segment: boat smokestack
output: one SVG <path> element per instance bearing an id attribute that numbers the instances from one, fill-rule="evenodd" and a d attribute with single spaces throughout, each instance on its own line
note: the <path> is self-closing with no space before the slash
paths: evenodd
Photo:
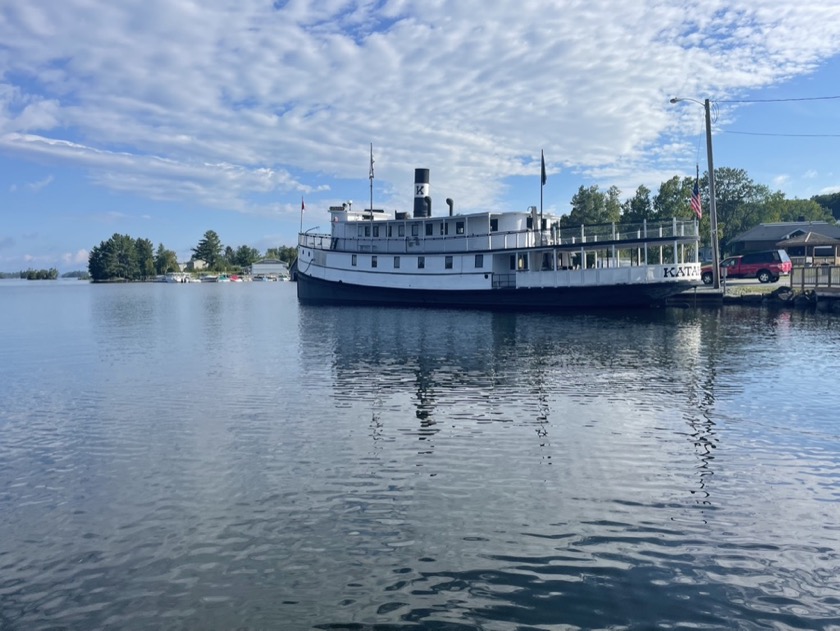
<path id="1" fill-rule="evenodd" d="M 449 217 L 453 216 L 453 212 L 454 202 L 451 198 L 447 198 L 446 201 L 447 206 L 448 204 L 449 210 Z"/>
<path id="2" fill-rule="evenodd" d="M 431 202 L 429 196 L 429 169 L 415 168 L 415 182 L 414 205 L 413 218 L 419 218 L 431 216 Z"/>

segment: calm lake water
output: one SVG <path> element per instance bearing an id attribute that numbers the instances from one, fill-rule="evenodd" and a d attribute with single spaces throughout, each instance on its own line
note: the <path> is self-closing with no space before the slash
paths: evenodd
<path id="1" fill-rule="evenodd" d="M 840 393 L 840 317 L 757 307 L 565 315 L 298 306 L 293 283 L 94 286 L 80 282 L 0 282 L 0 626 L 4 630 L 79 629 L 488 629 L 840 629 Z"/>

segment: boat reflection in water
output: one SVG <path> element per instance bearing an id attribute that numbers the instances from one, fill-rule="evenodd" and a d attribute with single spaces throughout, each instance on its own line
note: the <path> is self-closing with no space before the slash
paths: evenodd
<path id="1" fill-rule="evenodd" d="M 498 595 L 496 606 L 527 607 L 539 624 L 557 623 L 552 608 L 571 599 L 609 602 L 611 589 L 619 592 L 634 583 L 654 581 L 656 572 L 637 564 L 636 552 L 617 553 L 611 562 L 603 559 L 624 539 L 637 540 L 654 555 L 661 545 L 678 547 L 689 529 L 703 525 L 713 502 L 704 479 L 713 473 L 709 453 L 717 439 L 704 407 L 713 405 L 710 371 L 703 367 L 700 351 L 701 323 L 684 311 L 558 316 L 547 314 L 383 308 L 303 307 L 300 312 L 300 356 L 307 379 L 331 383 L 333 415 L 322 422 L 324 430 L 344 436 L 347 449 L 357 451 L 358 476 L 370 490 L 354 494 L 346 528 L 363 534 L 353 544 L 376 557 L 383 538 L 403 552 L 390 562 L 405 569 L 402 620 L 429 606 L 445 606 L 447 590 L 434 585 L 459 585 L 469 596 L 441 618 L 453 620 L 476 615 L 488 603 L 476 595 L 485 590 Z M 574 610 L 562 620 L 588 628 L 627 621 L 632 612 L 616 610 L 614 619 Z M 663 496 L 671 496 L 672 512 L 684 525 L 653 536 L 651 528 Z M 658 619 L 687 620 L 675 612 L 681 596 L 676 593 L 658 609 Z M 604 593 L 596 596 L 594 584 L 578 580 L 587 574 L 598 576 Z"/>

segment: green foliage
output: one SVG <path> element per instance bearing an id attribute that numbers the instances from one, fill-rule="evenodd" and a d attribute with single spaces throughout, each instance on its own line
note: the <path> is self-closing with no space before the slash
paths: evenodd
<path id="1" fill-rule="evenodd" d="M 224 271 L 224 260 L 222 256 L 222 245 L 217 233 L 212 230 L 208 230 L 195 248 L 192 249 L 194 259 L 202 260 L 206 263 L 209 270 L 214 271 Z"/>
<path id="2" fill-rule="evenodd" d="M 655 219 L 655 210 L 650 196 L 651 192 L 646 186 L 642 185 L 637 188 L 636 194 L 622 205 L 622 212 L 621 219 L 622 223 L 638 223 Z"/>
<path id="3" fill-rule="evenodd" d="M 42 269 L 39 270 L 29 269 L 20 272 L 20 278 L 31 280 L 54 280 L 58 278 L 58 270 L 54 268 Z"/>
<path id="4" fill-rule="evenodd" d="M 137 261 L 137 265 L 141 279 L 146 280 L 147 278 L 155 276 L 155 266 L 154 247 L 151 241 L 147 239 L 137 239 L 135 242 L 135 248 Z"/>
<path id="5" fill-rule="evenodd" d="M 690 207 L 690 199 L 693 191 L 694 179 L 690 177 L 681 178 L 676 175 L 669 180 L 660 184 L 660 188 L 653 201 L 655 219 L 668 219 L 673 217 L 682 218 L 689 218 L 695 215 Z M 703 208 L 708 208 L 707 199 Z"/>
<path id="6" fill-rule="evenodd" d="M 818 195 L 811 198 L 811 200 L 817 203 L 828 211 L 836 220 L 840 221 L 840 192 L 832 193 L 833 194 Z"/>
<path id="7" fill-rule="evenodd" d="M 261 258 L 258 249 L 245 245 L 241 245 L 235 250 L 234 254 L 233 263 L 241 268 L 246 268 Z"/>
<path id="8" fill-rule="evenodd" d="M 297 249 L 294 247 L 281 246 L 279 247 L 266 249 L 265 258 L 273 258 L 285 262 L 290 265 L 297 257 Z"/>
<path id="9" fill-rule="evenodd" d="M 61 275 L 61 278 L 75 278 L 83 280 L 89 280 L 90 276 L 88 272 L 83 270 L 77 270 L 75 271 L 67 272 Z"/>
<path id="10" fill-rule="evenodd" d="M 134 239 L 127 235 L 114 234 L 111 238 L 92 248 L 89 256 L 88 271 L 92 280 L 97 281 L 129 281 L 146 280 L 157 273 L 158 265 L 158 260 L 153 251 L 153 243 L 147 239 Z M 161 244 L 158 249 L 158 253 L 167 252 Z M 176 256 L 171 252 L 173 261 Z"/>
<path id="11" fill-rule="evenodd" d="M 621 214 L 620 191 L 617 187 L 613 186 L 605 193 L 600 191 L 596 184 L 588 188 L 581 186 L 571 201 L 572 209 L 569 215 L 562 217 L 560 221 L 561 227 L 572 227 L 584 224 L 605 224 L 619 221 Z"/>
<path id="12" fill-rule="evenodd" d="M 171 250 L 167 250 L 161 242 L 158 247 L 155 256 L 154 264 L 156 273 L 160 275 L 164 275 L 171 272 L 176 272 L 180 271 L 177 260 L 177 256 L 175 252 Z"/>
<path id="13" fill-rule="evenodd" d="M 745 170 L 724 167 L 715 169 L 715 190 L 718 230 L 718 236 L 722 244 L 726 244 L 731 238 L 762 222 L 757 215 L 756 208 L 767 203 L 771 194 L 770 189 L 764 185 L 757 184 L 750 179 Z M 704 174 L 701 180 L 701 189 L 707 197 L 708 185 L 708 174 Z M 704 208 L 709 208 L 708 200 L 704 198 Z"/>

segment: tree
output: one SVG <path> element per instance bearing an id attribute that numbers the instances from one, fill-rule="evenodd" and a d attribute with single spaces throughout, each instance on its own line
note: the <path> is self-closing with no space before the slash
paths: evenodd
<path id="1" fill-rule="evenodd" d="M 136 279 L 140 276 L 136 249 L 134 241 L 131 236 L 115 234 L 112 238 L 114 245 L 113 253 L 114 255 L 112 263 L 113 269 L 112 278 L 127 279 Z"/>
<path id="2" fill-rule="evenodd" d="M 621 212 L 620 191 L 617 187 L 613 186 L 605 193 L 601 192 L 596 184 L 588 188 L 581 186 L 571 201 L 572 209 L 569 215 L 562 217 L 560 222 L 562 227 L 571 227 L 583 224 L 603 224 L 619 221 Z"/>
<path id="3" fill-rule="evenodd" d="M 180 271 L 177 260 L 177 256 L 175 252 L 171 250 L 167 250 L 161 242 L 158 247 L 155 257 L 155 265 L 156 273 L 162 275 L 172 272 Z"/>
<path id="4" fill-rule="evenodd" d="M 260 258 L 259 251 L 246 245 L 241 245 L 236 250 L 234 256 L 234 264 L 239 266 L 242 268 L 248 267 Z"/>
<path id="5" fill-rule="evenodd" d="M 154 247 L 152 242 L 147 239 L 136 239 L 135 246 L 137 261 L 137 270 L 140 278 L 144 280 L 155 275 L 155 268 Z"/>
<path id="6" fill-rule="evenodd" d="M 725 245 L 729 239 L 760 223 L 761 219 L 756 214 L 756 204 L 760 205 L 767 201 L 770 196 L 770 191 L 767 186 L 758 184 L 752 181 L 744 170 L 724 167 L 715 169 L 715 185 L 718 233 L 721 243 Z M 701 186 L 703 190 L 708 190 L 708 173 L 701 180 Z"/>
<path id="7" fill-rule="evenodd" d="M 142 276 L 138 260 L 136 241 L 128 235 L 115 234 L 107 241 L 101 242 L 99 246 L 92 248 L 89 258 L 88 268 L 92 279 L 96 281 L 119 279 L 124 280 L 137 280 Z"/>
<path id="8" fill-rule="evenodd" d="M 654 211 L 650 196 L 651 191 L 645 185 L 640 185 L 637 189 L 636 194 L 622 205 L 622 214 L 621 219 L 622 223 L 640 223 L 654 219 Z"/>
<path id="9" fill-rule="evenodd" d="M 654 215 L 657 219 L 686 218 L 693 216 L 693 212 L 690 207 L 690 199 L 693 191 L 694 179 L 689 177 L 681 178 L 675 175 L 671 179 L 661 183 L 658 192 L 653 200 Z M 708 198 L 703 203 L 703 209 L 708 208 Z"/>
<path id="10" fill-rule="evenodd" d="M 828 211 L 836 220 L 840 221 L 840 192 L 832 193 L 833 194 L 818 195 L 811 198 L 811 200 L 817 203 Z"/>
<path id="11" fill-rule="evenodd" d="M 280 260 L 290 264 L 297 258 L 297 250 L 295 247 L 281 246 L 277 248 L 268 248 L 265 254 L 265 258 L 272 258 Z"/>
<path id="12" fill-rule="evenodd" d="M 226 246 L 224 250 L 223 258 L 225 263 L 226 268 L 232 267 L 236 265 L 235 258 L 235 253 L 234 249 L 230 246 Z"/>
<path id="13" fill-rule="evenodd" d="M 223 263 L 222 256 L 222 245 L 216 232 L 212 230 L 208 230 L 195 248 L 192 249 L 194 259 L 204 260 L 210 270 L 218 270 Z"/>

